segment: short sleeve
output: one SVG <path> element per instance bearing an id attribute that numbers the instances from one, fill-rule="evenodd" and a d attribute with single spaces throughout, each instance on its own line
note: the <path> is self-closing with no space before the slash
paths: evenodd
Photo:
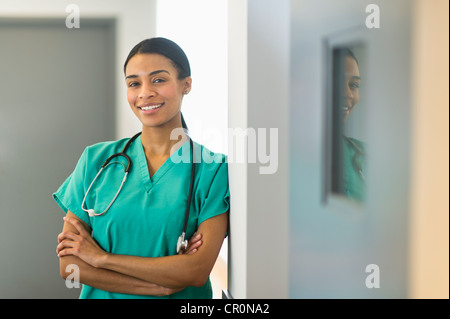
<path id="1" fill-rule="evenodd" d="M 81 205 L 84 197 L 85 191 L 85 183 L 87 156 L 87 149 L 85 149 L 78 162 L 74 170 L 71 174 L 63 183 L 59 188 L 53 195 L 54 199 L 63 211 L 67 214 L 67 211 L 71 211 L 73 213 L 91 227 L 90 221 L 87 213 L 81 209 Z"/>
<path id="2" fill-rule="evenodd" d="M 214 176 L 209 187 L 209 191 L 208 191 L 201 207 L 199 215 L 198 224 L 200 224 L 204 221 L 212 217 L 214 217 L 229 211 L 230 205 L 230 199 L 228 177 L 228 167 L 226 161 L 219 164 Z"/>

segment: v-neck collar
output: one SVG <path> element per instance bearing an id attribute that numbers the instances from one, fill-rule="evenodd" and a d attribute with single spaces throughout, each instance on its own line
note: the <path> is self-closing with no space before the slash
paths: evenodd
<path id="1" fill-rule="evenodd" d="M 141 175 L 142 181 L 147 192 L 150 191 L 153 186 L 159 182 L 162 178 L 173 166 L 175 164 L 172 158 L 182 148 L 184 144 L 165 161 L 151 177 L 150 176 L 147 162 L 144 149 L 141 138 L 141 136 L 139 136 L 136 141 L 137 151 L 138 156 L 139 168 Z"/>

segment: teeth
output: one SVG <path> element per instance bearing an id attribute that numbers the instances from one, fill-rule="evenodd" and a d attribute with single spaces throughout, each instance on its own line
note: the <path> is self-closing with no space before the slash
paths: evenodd
<path id="1" fill-rule="evenodd" d="M 158 104 L 158 105 L 143 107 L 140 107 L 141 109 L 145 111 L 150 110 L 152 110 L 158 108 L 162 106 L 162 104 Z"/>

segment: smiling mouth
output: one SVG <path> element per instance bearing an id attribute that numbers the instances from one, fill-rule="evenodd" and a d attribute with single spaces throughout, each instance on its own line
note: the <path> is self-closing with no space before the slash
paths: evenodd
<path id="1" fill-rule="evenodd" d="M 347 112 L 351 110 L 352 110 L 353 107 L 348 105 L 345 105 L 345 104 L 341 106 L 342 111 Z"/>
<path id="2" fill-rule="evenodd" d="M 137 106 L 137 108 L 142 110 L 145 111 L 154 110 L 159 108 L 163 106 L 165 104 L 163 103 L 160 104 L 150 105 Z"/>

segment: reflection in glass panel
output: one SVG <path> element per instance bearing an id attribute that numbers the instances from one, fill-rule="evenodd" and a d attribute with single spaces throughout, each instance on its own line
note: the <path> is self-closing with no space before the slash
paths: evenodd
<path id="1" fill-rule="evenodd" d="M 361 67 L 358 55 L 363 56 L 364 46 L 356 46 L 354 47 L 346 47 L 334 48 L 332 54 L 333 59 L 332 110 L 332 136 L 331 191 L 359 201 L 363 201 L 365 197 L 366 183 L 366 146 L 364 142 L 364 127 L 363 112 L 359 111 L 362 107 L 361 99 L 363 100 L 361 87 L 364 80 L 361 74 Z"/>

